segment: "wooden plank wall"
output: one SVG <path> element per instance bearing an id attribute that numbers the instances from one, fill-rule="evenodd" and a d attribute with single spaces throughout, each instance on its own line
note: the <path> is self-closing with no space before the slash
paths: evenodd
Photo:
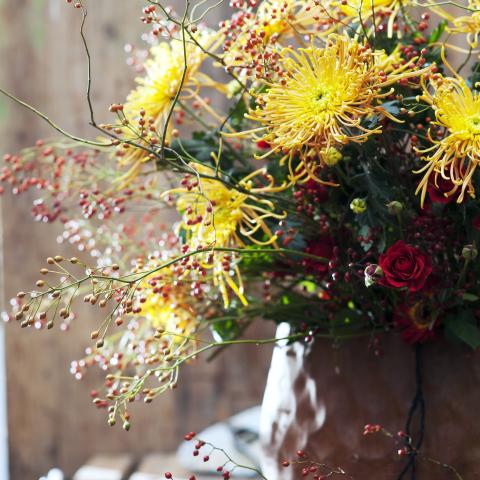
<path id="1" fill-rule="evenodd" d="M 134 425 L 128 434 L 119 428 L 111 429 L 106 425 L 105 412 L 95 411 L 87 392 L 100 379 L 93 376 L 84 383 L 76 382 L 68 372 L 70 361 L 81 356 L 94 321 L 87 314 L 69 333 L 24 331 L 16 324 L 7 325 L 6 332 L 11 480 L 33 480 L 53 466 L 58 466 L 70 474 L 89 456 L 97 452 L 132 452 L 136 454 L 174 449 L 186 430 L 198 429 L 239 410 L 260 402 L 270 354 L 269 349 L 236 348 L 212 365 L 201 363 L 185 369 L 178 390 L 149 406 L 140 405 L 133 409 Z M 80 14 L 62 0 L 0 0 L 0 84 L 45 112 L 67 129 L 81 135 L 95 135 L 89 130 L 85 96 L 85 60 L 79 37 Z M 101 121 L 108 119 L 108 105 L 123 98 L 131 86 L 132 75 L 125 63 L 123 44 L 138 41 L 144 25 L 138 20 L 144 2 L 137 0 L 96 0 L 89 2 L 88 38 L 92 49 L 94 78 L 93 98 Z M 3 199 L 2 211 L 5 257 L 5 298 L 33 284 L 45 257 L 62 252 L 54 242 L 59 230 L 34 223 L 30 216 L 30 198 L 13 198 L 7 195 Z M 0 152 L 15 151 L 53 133 L 29 112 L 0 98 Z M 260 329 L 272 331 L 271 326 L 261 325 Z"/>

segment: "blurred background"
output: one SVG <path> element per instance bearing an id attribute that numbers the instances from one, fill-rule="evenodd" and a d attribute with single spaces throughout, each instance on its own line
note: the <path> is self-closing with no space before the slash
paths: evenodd
<path id="1" fill-rule="evenodd" d="M 59 467 L 69 476 L 94 453 L 129 452 L 139 457 L 149 452 L 169 452 L 175 449 L 187 431 L 200 429 L 241 410 L 261 402 L 271 352 L 270 348 L 236 347 L 216 362 L 200 361 L 183 369 L 178 389 L 148 405 L 132 405 L 132 430 L 126 434 L 119 426 L 112 428 L 107 425 L 106 412 L 93 407 L 89 393 L 102 379 L 92 369 L 84 381 L 77 382 L 69 372 L 70 360 L 81 358 L 94 325 L 93 310 L 86 309 L 68 332 L 23 330 L 16 323 L 0 324 L 0 433 L 2 428 L 3 396 L 8 404 L 8 462 L 10 473 L 8 477 L 4 450 L 0 446 L 0 479 L 23 480 L 37 479 L 53 467 Z M 81 136 L 95 137 L 96 132 L 89 127 L 86 100 L 86 61 L 79 34 L 81 14 L 64 0 L 0 0 L 0 85 L 39 109 L 67 130 Z M 133 84 L 134 72 L 126 64 L 125 43 L 142 45 L 141 36 L 148 29 L 139 21 L 144 1 L 97 0 L 88 3 L 89 15 L 86 31 L 91 50 L 93 69 L 93 100 L 99 122 L 110 119 L 108 108 L 111 103 L 122 102 Z M 3 267 L 1 271 L 2 310 L 8 308 L 8 299 L 21 290 L 31 289 L 47 256 L 70 253 L 55 242 L 61 226 L 35 223 L 30 214 L 32 196 L 14 197 L 8 194 L 1 198 Z M 0 97 L 0 153 L 13 152 L 34 144 L 37 139 L 53 137 L 56 133 L 37 117 L 4 97 Z M 250 336 L 272 335 L 273 325 L 260 323 Z M 214 26 L 225 11 L 226 5 L 216 10 L 211 20 Z M 5 374 L 1 367 L 5 358 Z"/>

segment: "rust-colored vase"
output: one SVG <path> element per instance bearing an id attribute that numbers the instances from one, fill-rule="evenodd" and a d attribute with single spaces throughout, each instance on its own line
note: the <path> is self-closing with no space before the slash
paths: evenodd
<path id="1" fill-rule="evenodd" d="M 384 354 L 376 357 L 368 347 L 368 339 L 355 339 L 335 348 L 329 340 L 316 340 L 308 346 L 299 343 L 277 346 L 274 351 L 262 408 L 261 439 L 265 454 L 263 467 L 267 477 L 276 480 L 289 480 L 302 477 L 292 468 L 281 467 L 281 460 L 295 458 L 296 450 L 305 450 L 310 458 L 333 467 L 340 467 L 357 480 L 397 480 L 409 457 L 398 456 L 399 444 L 381 434 L 363 436 L 364 424 L 380 424 L 393 433 L 405 428 L 408 412 L 417 390 L 416 355 L 413 347 L 404 343 L 395 335 L 386 335 L 380 339 Z M 424 439 L 416 463 L 415 477 L 404 475 L 403 479 L 415 478 L 419 480 L 480 479 L 480 356 L 468 353 L 465 349 L 440 342 L 422 345 L 420 362 L 425 411 Z M 421 408 L 417 408 L 412 423 L 412 437 L 414 442 L 418 440 Z M 288 335 L 288 326 L 281 325 L 277 333 L 279 338 Z M 451 469 L 426 459 L 426 457 L 454 467 L 460 476 Z"/>

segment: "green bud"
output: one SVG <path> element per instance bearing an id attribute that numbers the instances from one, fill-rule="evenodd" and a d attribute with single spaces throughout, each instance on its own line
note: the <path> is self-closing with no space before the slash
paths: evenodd
<path id="1" fill-rule="evenodd" d="M 465 245 L 462 250 L 462 257 L 466 260 L 471 261 L 475 259 L 478 255 L 478 251 L 476 247 L 473 245 Z"/>
<path id="2" fill-rule="evenodd" d="M 377 283 L 384 275 L 383 269 L 378 265 L 377 264 L 373 264 L 368 266 L 367 266 L 364 271 L 364 278 L 365 284 L 367 288 Z"/>
<path id="3" fill-rule="evenodd" d="M 398 201 L 392 201 L 386 205 L 388 210 L 389 214 L 394 215 L 398 215 L 403 211 L 404 207 L 402 203 Z"/>

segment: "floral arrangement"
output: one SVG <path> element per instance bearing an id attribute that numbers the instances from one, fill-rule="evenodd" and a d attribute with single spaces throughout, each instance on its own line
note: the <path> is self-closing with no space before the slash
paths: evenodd
<path id="1" fill-rule="evenodd" d="M 67 1 L 83 15 L 81 35 L 89 64 L 87 95 L 91 125 L 98 130 L 98 139 L 79 138 L 9 92 L 2 92 L 49 123 L 61 137 L 4 157 L 0 180 L 15 194 L 36 191 L 32 211 L 35 220 L 62 225 L 59 241 L 78 248 L 78 257 L 51 256 L 33 290 L 16 294 L 11 315 L 23 327 L 66 329 L 74 317 L 78 298 L 104 312 L 83 359 L 72 363 L 71 372 L 80 380 L 88 367 L 97 366 L 106 372 L 106 390 L 94 394 L 94 405 L 108 408 L 108 422 L 130 428 L 129 402 L 149 401 L 177 385 L 181 366 L 203 353 L 236 343 L 272 343 L 278 339 L 244 339 L 244 330 L 258 318 L 291 324 L 290 341 L 308 342 L 322 336 L 336 343 L 363 335 L 379 355 L 379 336 L 385 331 L 415 345 L 445 337 L 475 349 L 480 346 L 477 244 L 480 233 L 480 208 L 475 198 L 480 158 L 480 66 L 477 47 L 480 28 L 480 2 L 471 0 L 453 13 L 435 2 L 384 0 L 231 0 L 232 13 L 213 31 L 203 21 L 212 6 L 187 0 L 182 13 L 154 0 L 149 0 L 141 18 L 147 29 L 148 51 L 131 47 L 129 61 L 139 76 L 124 102 L 111 104 L 112 123 L 97 124 L 90 93 L 92 78 L 89 47 L 84 32 L 87 11 L 84 3 Z M 451 38 L 461 38 L 464 48 L 452 46 Z"/>

